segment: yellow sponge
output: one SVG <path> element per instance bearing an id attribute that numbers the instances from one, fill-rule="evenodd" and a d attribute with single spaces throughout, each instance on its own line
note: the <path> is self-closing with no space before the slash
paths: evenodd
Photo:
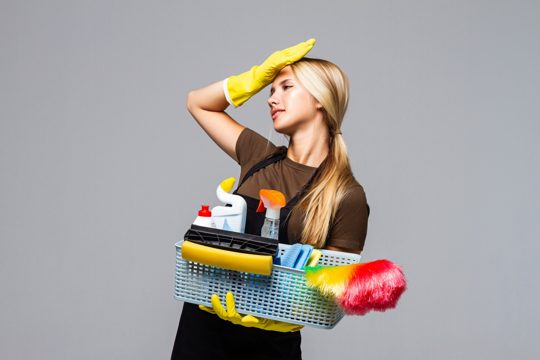
<path id="1" fill-rule="evenodd" d="M 268 255 L 259 255 L 249 254 L 215 248 L 198 244 L 188 241 L 184 241 L 182 245 L 182 257 L 186 260 L 222 268 L 226 269 L 265 275 L 270 275 L 272 271 L 272 256 Z"/>
<path id="2" fill-rule="evenodd" d="M 321 251 L 317 249 L 313 249 L 312 253 L 311 253 L 307 263 L 306 266 L 312 267 L 317 265 L 318 262 L 322 255 L 322 253 Z"/>

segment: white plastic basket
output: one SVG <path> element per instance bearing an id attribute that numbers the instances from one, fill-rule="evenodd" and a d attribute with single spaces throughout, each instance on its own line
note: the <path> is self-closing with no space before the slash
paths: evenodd
<path id="1" fill-rule="evenodd" d="M 333 300 L 323 296 L 316 290 L 306 286 L 304 271 L 274 265 L 271 276 L 261 275 L 224 269 L 184 260 L 181 255 L 182 240 L 176 244 L 175 299 L 191 303 L 211 306 L 211 294 L 218 294 L 224 305 L 225 295 L 229 291 L 234 294 L 237 311 L 241 314 L 248 314 L 269 319 L 318 328 L 331 329 L 341 320 L 344 315 L 342 311 Z M 317 265 L 342 265 L 360 262 L 360 255 L 349 253 L 326 250 L 321 250 L 322 255 Z M 291 245 L 279 244 L 279 250 L 282 254 Z"/>

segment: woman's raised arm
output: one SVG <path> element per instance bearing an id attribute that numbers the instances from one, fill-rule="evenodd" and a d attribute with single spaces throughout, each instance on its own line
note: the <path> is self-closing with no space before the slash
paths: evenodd
<path id="1" fill-rule="evenodd" d="M 203 129 L 218 146 L 237 162 L 235 148 L 237 140 L 244 127 L 232 118 L 224 111 L 229 105 L 225 97 L 223 87 L 223 81 L 220 81 L 196 90 L 189 91 L 186 102 L 187 108 L 193 117 Z"/>
<path id="2" fill-rule="evenodd" d="M 241 74 L 229 77 L 225 80 L 217 82 L 203 88 L 192 91 L 187 96 L 187 108 L 198 123 L 217 145 L 238 162 L 235 149 L 237 140 L 244 127 L 224 112 L 231 102 L 236 107 L 240 106 L 272 81 L 282 68 L 300 59 L 309 52 L 315 43 L 315 39 L 310 39 L 293 46 L 273 53 L 260 65 L 255 65 L 249 70 Z"/>

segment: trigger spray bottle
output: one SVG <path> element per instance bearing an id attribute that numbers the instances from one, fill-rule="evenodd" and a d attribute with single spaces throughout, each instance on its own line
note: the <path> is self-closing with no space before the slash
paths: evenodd
<path id="1" fill-rule="evenodd" d="M 274 239 L 278 239 L 279 235 L 280 213 L 280 209 L 286 205 L 285 196 L 280 192 L 276 190 L 261 189 L 259 193 L 260 197 L 260 202 L 256 212 L 263 212 L 266 208 L 265 220 L 261 232 L 261 236 Z"/>

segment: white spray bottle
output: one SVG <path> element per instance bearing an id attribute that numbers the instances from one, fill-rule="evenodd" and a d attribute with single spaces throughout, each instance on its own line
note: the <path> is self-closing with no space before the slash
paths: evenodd
<path id="1" fill-rule="evenodd" d="M 233 186 L 236 180 L 233 176 L 222 181 L 217 188 L 216 194 L 221 203 L 233 205 L 231 206 L 216 206 L 211 209 L 213 219 L 217 228 L 237 232 L 244 233 L 245 229 L 247 206 L 245 199 L 243 197 L 229 193 Z"/>
<path id="2" fill-rule="evenodd" d="M 261 236 L 274 239 L 278 239 L 279 235 L 280 209 L 286 205 L 285 196 L 280 192 L 276 190 L 261 189 L 259 193 L 260 197 L 260 202 L 256 212 L 263 212 L 266 208 L 265 220 L 261 232 Z"/>

